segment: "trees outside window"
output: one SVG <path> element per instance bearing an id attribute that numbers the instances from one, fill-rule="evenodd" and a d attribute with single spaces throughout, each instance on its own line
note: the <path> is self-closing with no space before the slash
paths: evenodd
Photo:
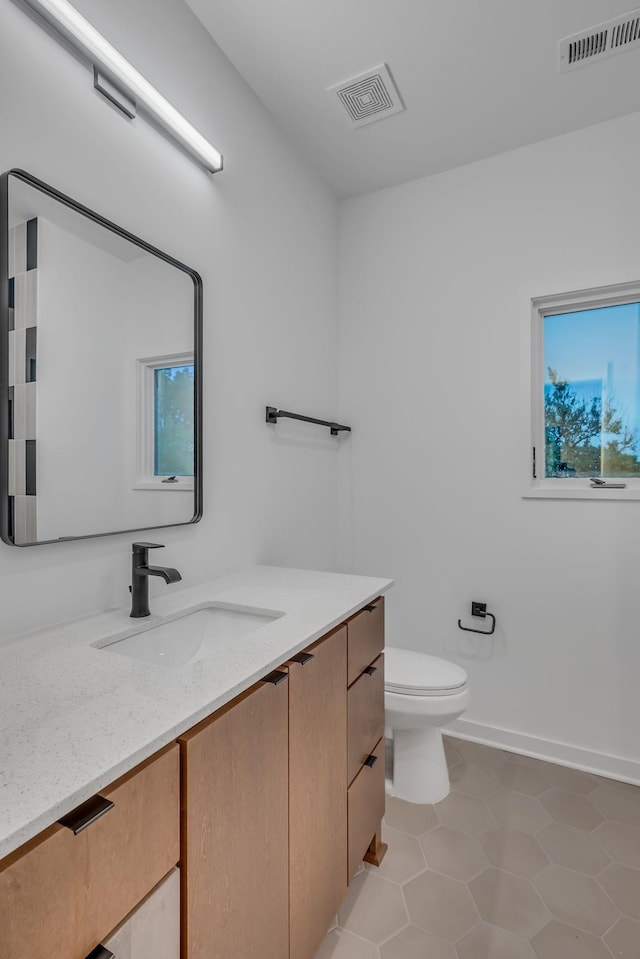
<path id="1" fill-rule="evenodd" d="M 550 477 L 579 477 L 600 476 L 604 477 L 639 476 L 638 442 L 635 434 L 619 414 L 612 399 L 596 395 L 589 400 L 581 397 L 568 381 L 560 378 L 556 370 L 550 367 L 547 372 L 549 383 L 545 391 L 545 476 Z"/>
<path id="2" fill-rule="evenodd" d="M 194 365 L 159 367 L 154 372 L 154 474 L 158 476 L 194 476 Z"/>
<path id="3" fill-rule="evenodd" d="M 537 461 L 543 468 L 533 471 L 541 481 L 582 480 L 592 477 L 640 479 L 640 285 L 634 284 L 534 300 L 534 450 L 538 452 Z"/>

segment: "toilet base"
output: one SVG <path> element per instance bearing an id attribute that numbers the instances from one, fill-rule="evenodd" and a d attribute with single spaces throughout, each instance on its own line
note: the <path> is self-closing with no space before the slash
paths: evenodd
<path id="1" fill-rule="evenodd" d="M 450 793 L 450 779 L 445 755 L 441 729 L 435 725 L 424 728 L 416 729 L 393 729 L 393 764 L 391 794 L 409 802 L 421 804 L 432 804 L 443 800 Z"/>

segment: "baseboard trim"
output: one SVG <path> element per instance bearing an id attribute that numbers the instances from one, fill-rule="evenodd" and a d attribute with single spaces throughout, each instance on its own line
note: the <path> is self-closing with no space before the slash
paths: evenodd
<path id="1" fill-rule="evenodd" d="M 556 763 L 601 776 L 640 786 L 640 762 L 615 756 L 611 756 L 555 741 L 546 740 L 498 727 L 491 726 L 463 719 L 458 719 L 449 725 L 444 732 L 458 738 L 471 741 L 539 759 Z"/>

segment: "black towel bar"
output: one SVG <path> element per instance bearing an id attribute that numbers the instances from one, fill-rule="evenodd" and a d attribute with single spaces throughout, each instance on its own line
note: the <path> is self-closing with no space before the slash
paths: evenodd
<path id="1" fill-rule="evenodd" d="M 338 424 L 334 422 L 323 420 L 283 410 L 279 410 L 275 407 L 266 406 L 266 422 L 270 424 L 276 424 L 279 418 L 289 418 L 328 427 L 332 435 L 338 435 L 341 431 L 350 432 L 351 428 L 348 426 Z"/>

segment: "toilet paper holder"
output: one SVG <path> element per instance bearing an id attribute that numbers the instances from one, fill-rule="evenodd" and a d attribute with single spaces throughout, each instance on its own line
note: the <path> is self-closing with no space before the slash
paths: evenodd
<path id="1" fill-rule="evenodd" d="M 482 602 L 472 601 L 471 606 L 471 616 L 484 618 L 489 617 L 491 620 L 491 628 L 488 630 L 481 630 L 463 626 L 460 619 L 458 619 L 458 628 L 462 630 L 477 633 L 481 635 L 491 635 L 495 632 L 496 620 L 495 615 L 487 611 L 487 604 Z"/>

